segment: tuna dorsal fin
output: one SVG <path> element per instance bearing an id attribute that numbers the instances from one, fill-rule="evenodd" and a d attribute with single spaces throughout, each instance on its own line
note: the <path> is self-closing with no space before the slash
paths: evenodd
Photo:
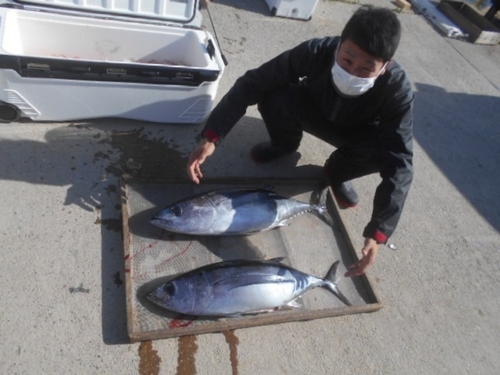
<path id="1" fill-rule="evenodd" d="M 286 257 L 275 257 L 277 258 L 272 258 L 267 261 L 278 263 L 280 263 L 286 259 Z"/>

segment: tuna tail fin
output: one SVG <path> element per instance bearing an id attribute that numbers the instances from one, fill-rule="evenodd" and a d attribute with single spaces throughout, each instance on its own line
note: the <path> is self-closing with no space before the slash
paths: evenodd
<path id="1" fill-rule="evenodd" d="M 330 291 L 346 305 L 351 307 L 352 305 L 339 289 L 336 281 L 336 275 L 339 264 L 339 261 L 336 261 L 331 267 L 326 275 L 323 280 L 324 284 L 322 285 Z"/>

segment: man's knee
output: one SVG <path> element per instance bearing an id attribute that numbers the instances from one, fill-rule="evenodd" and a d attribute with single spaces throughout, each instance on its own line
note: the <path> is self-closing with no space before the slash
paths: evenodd
<path id="1" fill-rule="evenodd" d="M 290 106 L 290 99 L 285 89 L 280 90 L 272 91 L 265 94 L 262 99 L 258 103 L 258 110 L 263 116 L 268 115 L 273 116 L 280 116 L 289 112 L 288 109 Z"/>
<path id="2" fill-rule="evenodd" d="M 381 157 L 379 151 L 376 147 L 360 147 L 344 146 L 333 152 L 325 164 L 325 168 L 330 176 L 337 179 L 341 182 L 380 172 L 381 168 Z"/>

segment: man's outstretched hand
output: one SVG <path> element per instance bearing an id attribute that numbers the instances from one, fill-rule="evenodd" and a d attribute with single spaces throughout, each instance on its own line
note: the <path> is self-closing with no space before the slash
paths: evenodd
<path id="1" fill-rule="evenodd" d="M 207 158 L 213 154 L 215 150 L 215 144 L 205 139 L 203 139 L 197 146 L 190 155 L 188 160 L 187 171 L 188 175 L 191 180 L 197 184 L 199 184 L 200 180 L 203 176 L 201 169 L 201 164 L 203 164 Z"/>
<path id="2" fill-rule="evenodd" d="M 374 264 L 379 251 L 381 245 L 377 243 L 374 239 L 366 238 L 362 251 L 363 257 L 358 261 L 350 265 L 349 270 L 346 272 L 345 277 L 352 277 L 359 276 L 363 274 Z"/>

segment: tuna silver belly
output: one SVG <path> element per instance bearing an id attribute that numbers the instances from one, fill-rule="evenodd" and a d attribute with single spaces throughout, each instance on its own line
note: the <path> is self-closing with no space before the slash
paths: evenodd
<path id="1" fill-rule="evenodd" d="M 151 218 L 150 222 L 154 225 L 166 230 L 173 232 L 194 235 L 244 235 L 269 230 L 287 224 L 287 221 L 297 215 L 314 210 L 322 214 L 326 211 L 325 207 L 311 204 L 281 196 L 269 190 L 259 189 L 227 189 L 214 191 L 187 198 L 176 203 L 166 208 Z"/>
<path id="2" fill-rule="evenodd" d="M 323 279 L 299 271 L 278 262 L 283 258 L 268 260 L 238 260 L 216 263 L 196 269 L 175 278 L 157 288 L 148 294 L 147 298 L 155 304 L 165 309 L 178 313 L 194 316 L 231 316 L 276 308 L 289 304 L 308 290 L 317 287 L 324 287 L 335 295 L 346 305 L 350 305 L 349 301 L 340 291 L 335 280 L 339 261 L 335 262 Z"/>

